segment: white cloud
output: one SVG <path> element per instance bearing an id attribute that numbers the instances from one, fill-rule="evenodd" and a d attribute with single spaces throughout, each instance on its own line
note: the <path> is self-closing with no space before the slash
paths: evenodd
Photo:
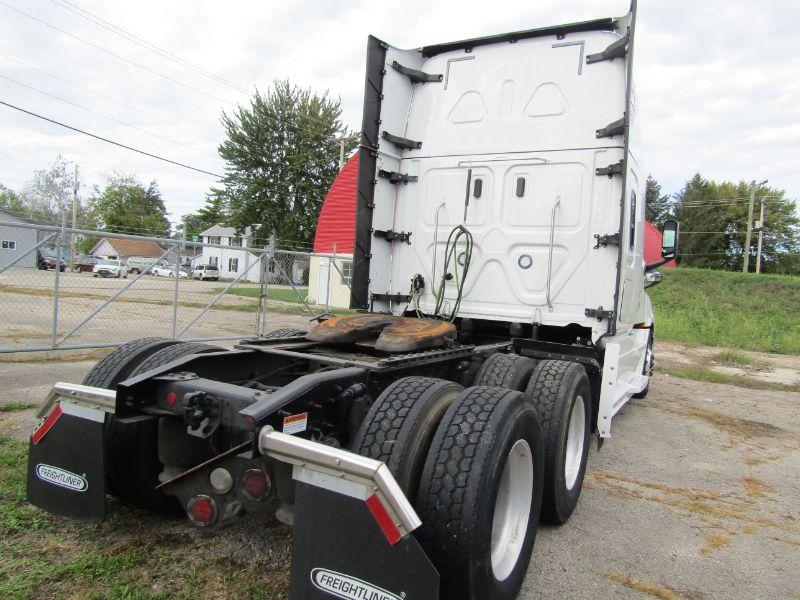
<path id="1" fill-rule="evenodd" d="M 793 25 L 800 20 L 800 3 L 772 2 L 761 5 L 741 0 L 674 1 L 669 3 L 641 0 L 635 65 L 647 169 L 672 193 L 696 171 L 715 179 L 768 178 L 772 184 L 787 189 L 792 197 L 800 197 L 800 40 Z M 286 78 L 342 98 L 345 122 L 353 129 L 360 128 L 365 40 L 370 32 L 400 48 L 559 23 L 625 14 L 628 0 L 509 2 L 438 2 L 408 0 L 402 4 L 362 0 L 283 2 L 257 1 L 226 3 L 210 0 L 115 2 L 74 0 L 82 8 L 247 89 L 266 88 L 274 78 Z M 190 150 L 57 101 L 0 79 L 0 99 L 116 140 L 219 174 L 224 166 L 215 151 L 221 138 L 220 111 L 231 106 L 184 88 L 92 48 L 0 5 L 0 52 L 166 119 L 165 123 L 88 94 L 0 56 L 0 73 L 124 122 L 195 148 Z M 85 178 L 84 191 L 117 169 L 136 173 L 143 181 L 157 180 L 173 218 L 200 207 L 215 178 L 174 167 L 61 129 L 0 106 L 4 145 L 0 150 L 0 183 L 20 188 L 35 169 L 47 167 L 59 153 L 80 164 Z M 49 0 L 6 0 L 13 6 L 111 51 L 228 102 L 245 102 L 247 95 L 198 75 L 84 20 Z"/>

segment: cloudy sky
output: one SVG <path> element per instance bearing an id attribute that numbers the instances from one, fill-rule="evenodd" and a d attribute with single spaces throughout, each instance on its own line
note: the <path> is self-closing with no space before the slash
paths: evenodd
<path id="1" fill-rule="evenodd" d="M 286 78 L 342 98 L 345 122 L 353 129 L 360 127 L 366 35 L 372 33 L 395 46 L 409 48 L 426 44 L 626 13 L 628 0 L 457 1 L 407 0 L 400 2 L 353 1 L 289 1 L 139 0 L 135 3 L 94 0 L 0 0 L 0 100 L 74 126 L 212 173 L 221 173 L 224 165 L 215 153 L 221 137 L 220 112 L 245 101 L 255 86 L 265 90 L 274 78 Z M 637 28 L 636 82 L 642 115 L 646 170 L 658 179 L 666 192 L 676 192 L 695 171 L 714 179 L 768 179 L 772 185 L 786 189 L 792 198 L 800 198 L 800 38 L 795 30 L 800 19 L 800 3 L 794 1 L 694 0 L 640 0 L 640 17 Z M 143 181 L 157 180 L 173 220 L 200 207 L 215 177 L 162 163 L 66 130 L 0 105 L 0 183 L 20 189 L 36 169 L 46 168 L 59 154 L 81 166 L 84 195 L 113 171 L 133 172 Z M 230 83 L 223 83 L 111 32 L 114 25 Z M 105 28 L 85 18 L 86 12 L 105 21 Z"/>

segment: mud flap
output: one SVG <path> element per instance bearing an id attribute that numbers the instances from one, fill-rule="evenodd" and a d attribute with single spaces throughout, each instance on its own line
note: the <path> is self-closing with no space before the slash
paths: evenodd
<path id="1" fill-rule="evenodd" d="M 105 412 L 63 401 L 55 404 L 50 412 L 36 428 L 30 439 L 27 482 L 27 498 L 30 503 L 47 511 L 68 517 L 96 522 L 102 521 L 106 513 L 104 452 L 103 439 Z"/>
<path id="2" fill-rule="evenodd" d="M 412 534 L 397 539 L 390 519 L 386 522 L 386 514 L 379 505 L 297 480 L 295 500 L 295 522 L 293 534 L 293 554 L 289 600 L 322 599 L 428 600 L 438 598 L 440 576 Z"/>

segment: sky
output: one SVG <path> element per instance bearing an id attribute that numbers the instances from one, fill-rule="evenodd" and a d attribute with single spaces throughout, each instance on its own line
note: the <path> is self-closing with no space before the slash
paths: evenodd
<path id="1" fill-rule="evenodd" d="M 220 114 L 246 102 L 255 87 L 265 91 L 276 77 L 341 98 L 344 124 L 357 131 L 361 124 L 366 36 L 371 33 L 395 46 L 405 48 L 536 27 L 626 14 L 628 0 L 456 1 L 291 1 L 139 0 L 133 3 L 92 0 L 0 0 L 0 100 L 116 141 L 218 175 L 225 167 L 216 150 L 223 137 Z M 713 180 L 764 179 L 800 199 L 800 38 L 795 31 L 800 18 L 800 2 L 769 0 L 759 3 L 741 0 L 640 0 L 634 68 L 644 147 L 644 168 L 662 184 L 662 192 L 675 193 L 696 171 Z M 215 177 L 148 158 L 65 129 L 0 105 L 0 183 L 20 190 L 38 169 L 45 169 L 60 155 L 80 166 L 84 198 L 114 172 L 134 173 L 142 182 L 157 181 L 172 221 L 201 207 Z M 98 18 L 158 48 L 157 53 L 82 17 Z M 189 62 L 195 69 L 165 57 L 165 53 Z"/>

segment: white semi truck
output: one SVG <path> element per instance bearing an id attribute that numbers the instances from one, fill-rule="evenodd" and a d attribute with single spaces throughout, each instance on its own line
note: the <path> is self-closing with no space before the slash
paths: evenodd
<path id="1" fill-rule="evenodd" d="M 565 523 L 579 502 L 591 434 L 608 439 L 613 417 L 632 396 L 646 394 L 653 367 L 654 316 L 645 288 L 660 279 L 643 258 L 644 185 L 636 136 L 637 106 L 631 77 L 636 6 L 628 15 L 400 51 L 371 36 L 368 44 L 351 307 L 359 312 L 323 320 L 308 331 L 282 330 L 230 350 L 151 337 L 124 345 L 99 362 L 81 384 L 57 383 L 40 410 L 41 421 L 31 436 L 28 483 L 29 501 L 47 510 L 80 519 L 99 520 L 106 514 L 106 494 L 152 509 L 186 514 L 198 527 L 213 530 L 260 510 L 272 510 L 295 530 L 289 598 L 516 598 L 528 567 L 539 521 Z M 678 226 L 672 221 L 664 225 L 663 259 L 675 256 Z"/>

